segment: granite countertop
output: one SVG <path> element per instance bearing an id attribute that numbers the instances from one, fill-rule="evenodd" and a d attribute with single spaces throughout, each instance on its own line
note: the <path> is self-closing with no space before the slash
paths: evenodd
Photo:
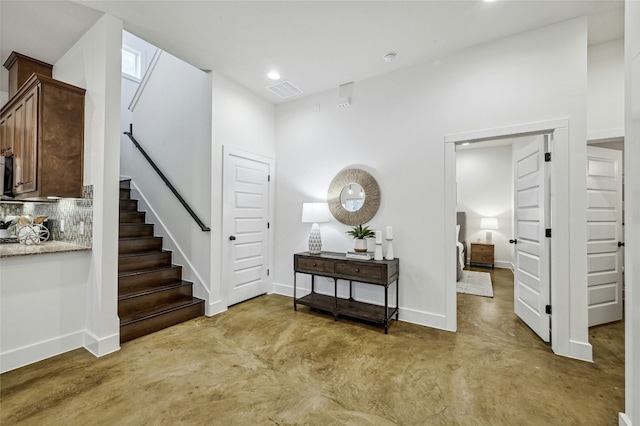
<path id="1" fill-rule="evenodd" d="M 86 251 L 91 250 L 91 247 L 87 247 L 58 241 L 47 241 L 37 245 L 28 245 L 13 243 L 15 244 L 0 244 L 0 258 L 12 257 L 16 256 L 37 255 L 52 253 L 70 252 L 79 251 Z"/>

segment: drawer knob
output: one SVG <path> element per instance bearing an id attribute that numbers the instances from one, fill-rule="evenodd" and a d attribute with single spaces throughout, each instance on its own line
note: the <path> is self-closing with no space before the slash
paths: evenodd
<path id="1" fill-rule="evenodd" d="M 357 268 L 356 267 L 355 272 L 360 272 L 359 268 Z"/>
<path id="2" fill-rule="evenodd" d="M 316 267 L 318 265 L 315 263 L 313 263 L 313 267 Z"/>

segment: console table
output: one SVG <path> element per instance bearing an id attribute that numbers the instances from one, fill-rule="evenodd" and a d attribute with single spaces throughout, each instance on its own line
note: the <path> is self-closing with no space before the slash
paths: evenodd
<path id="1" fill-rule="evenodd" d="M 294 254 L 294 311 L 299 304 L 332 313 L 336 321 L 339 315 L 356 318 L 384 325 L 385 334 L 387 334 L 390 319 L 395 315 L 395 319 L 398 320 L 398 294 L 399 260 L 358 260 L 347 258 L 344 253 L 323 252 L 317 255 L 312 255 L 307 252 Z M 353 281 L 384 287 L 384 306 L 361 302 L 354 300 L 352 289 Z M 334 296 L 323 295 L 315 292 L 315 276 L 322 276 L 334 279 Z M 311 293 L 297 299 L 297 273 L 311 274 Z M 337 283 L 340 279 L 349 281 L 349 299 L 339 298 L 337 294 Z M 389 307 L 388 289 L 395 281 L 396 293 L 396 307 Z"/>

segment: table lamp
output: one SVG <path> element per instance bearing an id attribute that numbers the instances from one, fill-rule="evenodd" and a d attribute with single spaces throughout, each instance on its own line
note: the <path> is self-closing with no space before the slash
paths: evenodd
<path id="1" fill-rule="evenodd" d="M 302 223 L 313 223 L 309 236 L 309 254 L 321 254 L 322 245 L 320 229 L 318 223 L 329 222 L 331 217 L 331 215 L 327 203 L 303 203 L 302 216 Z"/>
<path id="2" fill-rule="evenodd" d="M 480 228 L 486 230 L 486 243 L 492 243 L 492 230 L 497 230 L 498 228 L 498 222 L 497 218 L 481 218 L 480 224 Z"/>

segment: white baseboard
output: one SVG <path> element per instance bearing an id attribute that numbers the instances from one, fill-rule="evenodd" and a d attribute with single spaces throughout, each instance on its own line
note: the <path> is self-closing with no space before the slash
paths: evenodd
<path id="1" fill-rule="evenodd" d="M 29 345 L 4 352 L 0 354 L 0 373 L 4 373 L 63 353 L 83 347 L 85 331 L 84 330 Z"/>
<path id="2" fill-rule="evenodd" d="M 619 413 L 619 426 L 632 426 L 632 423 L 630 418 L 624 413 Z"/>
<path id="3" fill-rule="evenodd" d="M 118 351 L 120 348 L 120 334 L 116 333 L 106 337 L 98 338 L 92 333 L 86 330 L 84 337 L 84 348 L 95 356 L 99 357 Z"/>
<path id="4" fill-rule="evenodd" d="M 226 311 L 227 310 L 227 306 L 220 300 L 214 302 L 205 304 L 205 315 L 209 317 L 219 314 Z"/>
<path id="5" fill-rule="evenodd" d="M 495 268 L 509 269 L 512 271 L 514 271 L 514 266 L 512 262 L 504 261 L 496 261 L 495 264 Z"/>
<path id="6" fill-rule="evenodd" d="M 593 362 L 592 345 L 589 343 L 581 342 L 570 340 L 569 341 L 568 353 L 565 353 L 554 351 L 557 355 L 565 356 L 566 357 L 588 362 Z"/>
<path id="7" fill-rule="evenodd" d="M 272 289 L 271 293 L 273 293 L 286 296 L 293 297 L 293 288 L 292 286 L 274 282 L 272 284 Z"/>

